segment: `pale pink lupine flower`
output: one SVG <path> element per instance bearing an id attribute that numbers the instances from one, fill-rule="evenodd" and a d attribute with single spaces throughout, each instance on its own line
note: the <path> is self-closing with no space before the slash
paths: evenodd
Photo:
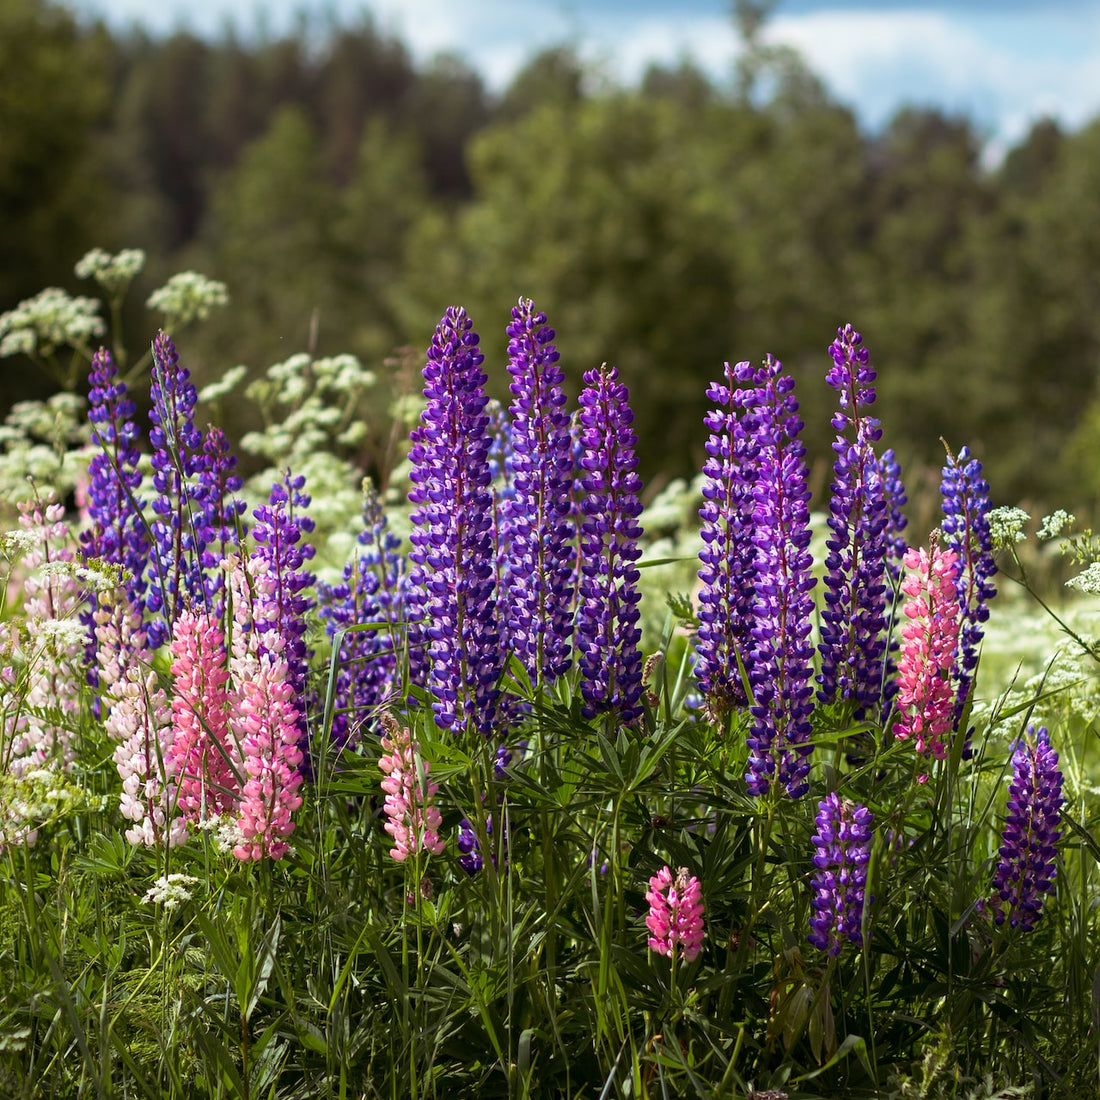
<path id="1" fill-rule="evenodd" d="M 172 704 L 174 737 L 170 751 L 176 767 L 179 811 L 192 820 L 218 816 L 233 809 L 239 793 L 240 784 L 234 766 L 240 758 L 229 731 L 228 659 L 224 644 L 224 633 L 217 618 L 208 612 L 184 611 L 174 624 L 171 644 L 173 687 Z"/>
<path id="2" fill-rule="evenodd" d="M 438 833 L 443 820 L 433 801 L 439 785 L 428 780 L 430 764 L 420 756 L 419 746 L 408 728 L 400 728 L 394 721 L 388 725 L 389 735 L 382 738 L 383 755 L 379 761 L 379 767 L 385 774 L 380 786 L 385 793 L 384 811 L 388 819 L 384 826 L 395 842 L 390 854 L 393 859 L 400 862 L 422 850 L 438 855 L 445 850 L 445 844 Z"/>
<path id="3" fill-rule="evenodd" d="M 239 558 L 227 564 L 235 627 L 229 666 L 233 685 L 230 695 L 230 726 L 240 750 L 247 779 L 238 804 L 238 826 L 242 839 L 233 849 L 239 860 L 279 859 L 290 849 L 287 840 L 295 828 L 291 815 L 303 802 L 297 792 L 301 784 L 298 718 L 287 662 L 281 657 L 285 642 L 276 629 L 261 632 L 254 629 L 253 592 L 258 600 L 271 593 L 275 582 L 265 561 L 255 558 L 243 563 Z"/>
<path id="4" fill-rule="evenodd" d="M 170 705 L 151 665 L 139 608 L 131 606 L 120 587 L 113 592 L 98 592 L 95 616 L 100 690 L 106 716 L 104 722 L 107 732 L 119 742 L 112 756 L 123 783 L 119 812 L 134 824 L 124 833 L 131 844 L 176 846 L 187 839 L 186 821 L 176 814 L 175 764 L 170 752 L 174 738 Z"/>
<path id="5" fill-rule="evenodd" d="M 650 879 L 646 899 L 650 907 L 646 922 L 651 935 L 648 941 L 649 948 L 660 954 L 670 956 L 678 951 L 685 962 L 693 962 L 701 952 L 704 938 L 703 907 L 701 884 L 696 877 L 690 876 L 686 868 L 679 868 L 674 881 L 670 868 L 666 865 Z"/>
<path id="6" fill-rule="evenodd" d="M 952 550 L 943 550 L 933 541 L 931 555 L 924 549 L 909 549 L 903 558 L 905 567 L 912 571 L 900 587 L 909 598 L 903 609 L 907 621 L 901 631 L 904 642 L 898 668 L 897 720 L 893 734 L 900 739 L 915 737 L 917 751 L 943 760 L 948 749 L 943 740 L 952 727 L 955 695 L 951 680 L 959 639 L 960 609 L 956 581 L 958 573 L 957 554 Z"/>
<path id="7" fill-rule="evenodd" d="M 68 773 L 75 759 L 86 632 L 79 622 L 78 613 L 83 595 L 70 567 L 74 555 L 67 545 L 70 530 L 64 520 L 64 509 L 51 492 L 44 500 L 19 502 L 20 522 L 27 546 L 22 559 L 26 639 L 23 643 L 29 658 L 29 680 L 25 695 L 6 724 L 4 754 L 12 774 L 18 777 L 32 770 L 57 767 Z"/>

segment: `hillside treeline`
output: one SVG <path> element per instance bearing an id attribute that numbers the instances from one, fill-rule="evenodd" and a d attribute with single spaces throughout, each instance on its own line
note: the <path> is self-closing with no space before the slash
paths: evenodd
<path id="1" fill-rule="evenodd" d="M 862 330 L 880 374 L 878 409 L 887 439 L 911 470 L 941 465 L 943 444 L 968 445 L 984 461 L 998 504 L 1029 498 L 1064 506 L 1088 506 L 1100 490 L 1100 120 L 1071 134 L 1042 121 L 993 170 L 982 166 L 983 137 L 969 120 L 923 109 L 904 109 L 879 133 L 867 135 L 792 53 L 765 48 L 751 19 L 743 22 L 746 52 L 730 80 L 719 85 L 691 65 L 651 69 L 637 87 L 623 87 L 565 47 L 535 55 L 502 94 L 493 96 L 470 66 L 449 55 L 418 66 L 405 46 L 366 21 L 350 26 L 305 20 L 294 36 L 225 33 L 213 42 L 180 32 L 164 39 L 83 24 L 44 0 L 5 0 L 0 18 L 0 312 L 49 284 L 90 293 L 73 278 L 72 265 L 90 246 L 145 248 L 150 258 L 128 325 L 135 343 L 151 335 L 142 293 L 185 266 L 228 283 L 232 306 L 182 340 L 181 351 L 201 381 L 241 362 L 256 370 L 301 350 L 355 353 L 379 370 L 400 346 L 422 349 L 445 306 L 463 303 L 479 327 L 498 394 L 504 396 L 504 324 L 518 295 L 530 296 L 550 315 L 575 393 L 584 368 L 614 361 L 630 386 L 646 479 L 690 474 L 701 465 L 706 386 L 726 361 L 778 356 L 798 377 L 811 457 L 829 461 L 827 347 L 840 322 Z M 5 361 L 0 405 L 47 386 Z"/>

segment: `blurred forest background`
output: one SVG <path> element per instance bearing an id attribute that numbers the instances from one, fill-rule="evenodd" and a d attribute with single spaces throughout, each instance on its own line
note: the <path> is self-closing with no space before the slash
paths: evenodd
<path id="1" fill-rule="evenodd" d="M 303 349 L 322 356 L 349 351 L 380 372 L 407 345 L 418 359 L 446 305 L 466 305 L 480 333 L 497 396 L 506 396 L 504 327 L 517 296 L 530 296 L 550 316 L 576 394 L 582 371 L 603 361 L 617 363 L 631 391 L 646 481 L 693 475 L 702 463 L 704 389 L 728 361 L 777 355 L 797 377 L 811 456 L 822 475 L 831 461 L 826 349 L 840 323 L 862 330 L 879 372 L 879 416 L 910 480 L 943 464 L 942 437 L 955 449 L 967 443 L 986 466 L 996 503 L 1036 502 L 1090 511 L 1100 489 L 1100 121 L 1072 133 L 1042 121 L 992 170 L 981 164 L 982 137 L 967 118 L 914 109 L 900 111 L 883 131 L 869 136 L 791 51 L 768 48 L 759 37 L 764 4 L 739 3 L 733 12 L 747 49 L 727 82 L 717 85 L 692 65 L 651 69 L 638 86 L 624 87 L 582 63 L 569 46 L 535 55 L 502 94 L 490 96 L 477 72 L 455 56 L 416 66 L 405 47 L 367 21 L 351 27 L 304 18 L 294 36 L 151 37 L 82 23 L 46 0 L 2 0 L 0 15 L 0 313 L 48 285 L 94 294 L 72 271 L 87 247 L 142 247 L 150 256 L 127 317 L 131 347 L 150 339 L 155 318 L 141 307 L 148 292 L 177 270 L 192 268 L 228 284 L 231 306 L 181 338 L 182 359 L 202 383 L 241 362 L 256 372 Z M 51 392 L 23 361 L 0 360 L 0 416 L 14 400 Z"/>

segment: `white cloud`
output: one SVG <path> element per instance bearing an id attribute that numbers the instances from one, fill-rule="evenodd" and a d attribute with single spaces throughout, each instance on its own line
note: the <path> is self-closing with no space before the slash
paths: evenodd
<path id="1" fill-rule="evenodd" d="M 1021 138 L 1034 121 L 1049 114 L 1073 128 L 1100 111 L 1100 14 L 1076 18 L 1074 39 L 1047 13 L 976 17 L 915 10 L 883 11 L 836 10 L 798 17 L 778 17 L 768 26 L 769 39 L 795 46 L 836 95 L 856 108 L 864 123 L 877 128 L 905 101 L 968 114 L 1001 147 Z"/>

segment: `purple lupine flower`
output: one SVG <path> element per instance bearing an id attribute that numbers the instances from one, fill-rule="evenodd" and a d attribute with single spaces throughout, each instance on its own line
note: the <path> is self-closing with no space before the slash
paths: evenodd
<path id="1" fill-rule="evenodd" d="M 866 413 L 877 397 L 872 384 L 877 377 L 860 334 L 846 324 L 829 349 L 834 362 L 825 379 L 838 393 L 839 407 L 831 421 L 838 434 L 832 446 L 836 454 L 828 523 L 824 608 L 821 615 L 819 699 L 827 704 L 836 700 L 850 700 L 856 719 L 880 705 L 886 674 L 888 607 L 886 568 L 892 545 L 888 528 L 896 523 L 887 500 L 885 470 L 873 447 L 882 436 L 879 421 Z"/>
<path id="2" fill-rule="evenodd" d="M 506 553 L 500 555 L 504 574 L 498 609 L 504 644 L 521 659 L 532 683 L 550 684 L 569 667 L 574 593 L 574 553 L 570 493 L 573 482 L 572 440 L 558 352 L 552 342 L 555 334 L 530 299 L 520 299 L 508 327 L 511 404 L 511 497 L 504 500 L 502 511 Z"/>
<path id="3" fill-rule="evenodd" d="M 1058 828 L 1063 801 L 1062 786 L 1063 778 L 1058 766 L 1058 754 L 1051 748 L 1047 728 L 1028 726 L 1028 737 L 1017 740 L 1012 756 L 1013 776 L 1010 783 L 1006 817 L 990 901 L 995 923 L 1030 931 L 1040 918 L 1045 894 L 1052 892 L 1056 869 L 1056 844 L 1062 834 Z"/>
<path id="4" fill-rule="evenodd" d="M 495 622 L 495 588 L 493 548 L 493 512 L 484 373 L 479 369 L 483 359 L 470 318 L 460 307 L 448 308 L 433 336 L 423 373 L 427 406 L 411 436 L 411 513 L 410 587 L 420 592 L 412 601 L 424 620 L 409 627 L 410 657 L 427 643 L 427 685 L 434 696 L 433 707 L 439 726 L 457 731 L 491 732 L 496 712 L 503 658 Z"/>
<path id="5" fill-rule="evenodd" d="M 339 644 L 332 735 L 335 744 L 342 746 L 355 738 L 361 725 L 391 702 L 396 688 L 397 663 L 396 628 L 402 613 L 400 604 L 405 560 L 400 554 L 401 540 L 391 532 L 379 495 L 372 485 L 364 491 L 363 528 L 357 539 L 362 550 L 357 559 L 346 564 L 342 582 L 336 585 L 319 584 L 320 612 L 330 638 L 335 638 L 340 630 L 356 624 L 373 624 L 370 629 L 346 630 Z"/>
<path id="6" fill-rule="evenodd" d="M 269 591 L 257 592 L 253 605 L 253 628 L 262 636 L 272 630 L 283 639 L 280 657 L 288 666 L 287 679 L 293 691 L 298 715 L 298 727 L 303 740 L 306 736 L 305 719 L 309 652 L 306 641 L 307 616 L 316 602 L 306 591 L 315 581 L 314 575 L 303 568 L 306 561 L 314 557 L 314 547 L 302 538 L 314 529 L 313 521 L 304 510 L 310 505 L 310 498 L 304 491 L 305 479 L 303 475 L 293 476 L 288 469 L 282 482 L 273 484 L 267 504 L 254 509 L 253 539 L 257 545 L 250 557 L 264 563 L 271 582 Z"/>
<path id="7" fill-rule="evenodd" d="M 963 620 L 954 672 L 957 688 L 954 709 L 955 721 L 960 720 L 970 693 L 980 645 L 989 615 L 989 602 L 997 592 L 991 578 L 996 572 L 988 514 L 990 510 L 989 485 L 981 475 L 982 464 L 971 456 L 968 448 L 963 447 L 957 457 L 950 454 L 942 472 L 941 489 L 943 518 L 942 529 L 945 546 L 957 552 L 960 568 L 958 582 Z"/>
<path id="8" fill-rule="evenodd" d="M 202 480 L 204 510 L 210 521 L 210 537 L 202 557 L 202 563 L 208 578 L 207 589 L 211 595 L 224 585 L 224 571 L 220 568 L 221 562 L 240 553 L 240 546 L 246 529 L 239 519 L 247 507 L 245 500 L 235 496 L 242 489 L 242 479 L 235 472 L 237 460 L 222 429 L 211 425 L 203 438 Z"/>
<path id="9" fill-rule="evenodd" d="M 705 395 L 721 406 L 709 412 L 704 421 L 710 433 L 706 446 L 708 456 L 704 465 L 703 505 L 700 511 L 702 540 L 698 621 L 694 674 L 711 713 L 717 716 L 748 701 L 739 664 L 747 669 L 751 658 L 756 550 L 752 540 L 755 506 L 752 493 L 758 465 L 760 416 L 756 404 L 758 387 L 764 382 L 763 368 L 754 368 L 746 361 L 732 366 L 725 364 L 726 384 L 712 383 Z"/>
<path id="10" fill-rule="evenodd" d="M 128 598 L 134 605 L 143 603 L 146 580 L 144 574 L 149 554 L 148 534 L 142 515 L 142 502 L 136 497 L 143 477 L 138 468 L 140 453 L 136 445 L 139 430 L 133 420 L 136 410 L 108 350 L 100 349 L 93 357 L 89 378 L 89 418 L 92 424 L 92 442 L 100 448 L 89 463 L 88 513 L 92 526 L 80 534 L 85 558 L 97 558 L 122 566 L 126 571 L 125 585 Z"/>
<path id="11" fill-rule="evenodd" d="M 211 535 L 212 519 L 208 514 L 209 488 L 203 479 L 206 465 L 201 450 L 203 440 L 193 421 L 196 393 L 188 371 L 180 365 L 174 344 L 163 331 L 154 339 L 151 396 L 152 402 L 150 440 L 152 447 L 153 484 L 158 494 L 151 504 L 154 517 L 151 522 L 152 552 L 147 571 L 149 587 L 145 606 L 161 616 L 149 624 L 148 641 L 154 649 L 164 641 L 181 610 L 188 606 L 207 609 L 209 596 L 202 559 Z"/>
<path id="12" fill-rule="evenodd" d="M 467 817 L 460 820 L 457 844 L 460 854 L 458 861 L 460 865 L 467 874 L 474 875 L 482 869 L 483 862 L 478 841 L 474 830 Z M 491 818 L 487 823 L 487 829 L 491 834 Z"/>
<path id="13" fill-rule="evenodd" d="M 636 472 L 635 437 L 626 386 L 619 382 L 617 368 L 605 366 L 584 374 L 585 389 L 580 396 L 584 479 L 583 521 L 579 540 L 583 551 L 575 641 L 581 677 L 582 712 L 587 719 L 602 713 L 615 713 L 624 724 L 636 722 L 642 714 L 642 657 L 640 648 L 638 568 L 641 506 L 638 496 L 642 484 Z"/>
<path id="14" fill-rule="evenodd" d="M 896 622 L 899 587 L 904 575 L 903 560 L 909 548 L 906 540 L 902 534 L 908 522 L 902 510 L 909 500 L 902 480 L 900 466 L 892 449 L 886 449 L 880 458 L 879 467 L 887 509 L 887 519 L 884 533 L 886 540 L 887 616 L 890 623 Z M 899 644 L 888 628 L 886 651 L 884 660 L 881 720 L 884 727 L 888 722 L 898 685 L 895 676 Z"/>
<path id="15" fill-rule="evenodd" d="M 793 799 L 801 796 L 808 787 L 812 700 L 813 650 L 809 638 L 813 616 L 810 540 L 807 477 L 804 448 L 797 437 L 802 427 L 792 377 L 780 374 L 781 364 L 769 356 L 765 361 L 765 378 L 757 393 L 761 418 L 759 464 L 754 490 L 753 543 L 756 550 L 753 649 L 748 671 L 753 694 L 747 782 L 750 793 L 763 797 L 776 779 Z"/>
<path id="16" fill-rule="evenodd" d="M 809 942 L 830 955 L 839 955 L 844 937 L 858 946 L 863 943 L 862 925 L 867 871 L 871 853 L 873 816 L 866 807 L 842 799 L 832 791 L 819 805 L 815 823 L 817 831 L 812 840 L 816 848 L 813 863 L 818 872 L 811 879 L 812 894 Z"/>

